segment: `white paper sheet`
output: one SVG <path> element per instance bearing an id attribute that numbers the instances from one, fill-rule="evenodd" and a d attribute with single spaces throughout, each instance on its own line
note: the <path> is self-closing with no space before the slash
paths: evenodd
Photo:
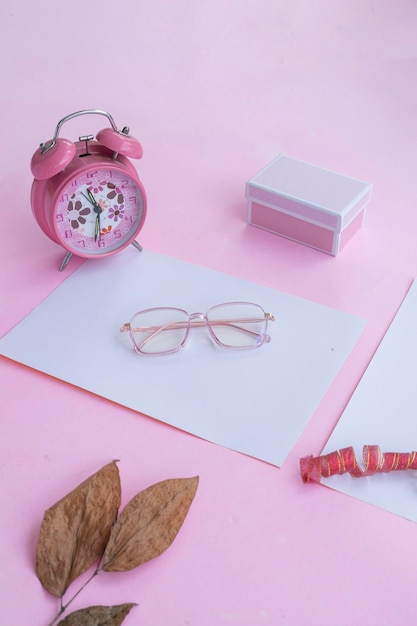
<path id="1" fill-rule="evenodd" d="M 116 256 L 84 263 L 28 316 L 0 340 L 0 352 L 5 356 L 213 442 L 279 466 L 284 460 L 358 338 L 366 323 L 363 319 L 237 278 L 145 250 L 139 254 L 133 247 Z M 153 306 L 177 306 L 191 312 L 204 312 L 213 304 L 242 300 L 255 302 L 277 317 L 269 330 L 273 341 L 255 350 L 237 352 L 220 349 L 199 332 L 191 333 L 186 347 L 177 354 L 148 358 L 137 355 L 130 346 L 126 334 L 121 335 L 119 329 L 136 311 Z"/>
<path id="2" fill-rule="evenodd" d="M 414 282 L 369 365 L 324 449 L 323 454 L 353 445 L 358 462 L 363 466 L 362 457 L 363 445 L 379 445 L 382 452 L 410 452 L 417 449 L 417 282 Z M 335 476 L 322 481 L 330 487 L 414 521 L 417 521 L 417 472 L 410 470 L 353 479 L 350 475 Z"/>

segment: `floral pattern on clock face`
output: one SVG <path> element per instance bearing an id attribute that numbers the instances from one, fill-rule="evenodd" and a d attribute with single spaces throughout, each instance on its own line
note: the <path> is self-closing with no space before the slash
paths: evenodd
<path id="1" fill-rule="evenodd" d="M 55 215 L 57 231 L 67 247 L 73 250 L 93 255 L 102 254 L 116 250 L 125 244 L 136 232 L 142 220 L 143 212 L 143 197 L 140 189 L 136 182 L 125 173 L 110 169 L 98 169 L 78 174 L 63 190 L 57 206 Z"/>

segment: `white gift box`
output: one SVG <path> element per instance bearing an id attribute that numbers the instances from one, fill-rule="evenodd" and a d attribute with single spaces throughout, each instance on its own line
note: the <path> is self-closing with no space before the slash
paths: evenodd
<path id="1" fill-rule="evenodd" d="M 336 256 L 362 225 L 366 206 L 372 193 L 372 184 L 281 154 L 246 183 L 246 196 L 248 203 L 248 223 L 306 245 Z"/>

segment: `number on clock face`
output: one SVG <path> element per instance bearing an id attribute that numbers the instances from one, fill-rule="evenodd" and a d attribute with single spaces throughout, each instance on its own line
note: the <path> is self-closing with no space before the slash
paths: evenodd
<path id="1" fill-rule="evenodd" d="M 107 169 L 98 169 L 97 171 L 80 174 L 63 189 L 56 210 L 56 229 L 67 247 L 94 255 L 112 251 L 118 249 L 132 237 L 141 222 L 143 213 L 143 199 L 141 191 L 136 182 L 125 173 Z"/>

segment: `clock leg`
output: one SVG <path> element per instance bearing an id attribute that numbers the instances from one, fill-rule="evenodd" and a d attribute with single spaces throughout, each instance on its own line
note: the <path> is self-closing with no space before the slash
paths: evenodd
<path id="1" fill-rule="evenodd" d="M 59 269 L 59 271 L 63 271 L 68 264 L 72 256 L 72 253 L 68 251 L 64 258 Z"/>
<path id="2" fill-rule="evenodd" d="M 133 242 L 132 240 L 132 245 L 140 251 L 144 250 L 143 249 L 140 245 L 135 239 Z"/>

